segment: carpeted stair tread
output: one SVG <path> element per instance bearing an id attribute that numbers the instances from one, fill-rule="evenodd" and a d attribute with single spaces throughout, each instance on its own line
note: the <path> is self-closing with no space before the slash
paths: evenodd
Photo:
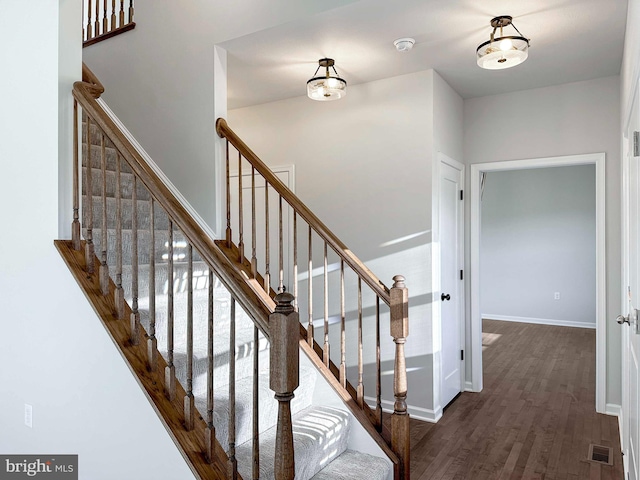
<path id="1" fill-rule="evenodd" d="M 138 228 L 146 230 L 150 229 L 150 200 L 138 199 L 136 203 L 138 212 Z M 132 218 L 133 202 L 131 198 L 121 198 L 121 204 L 122 208 L 121 212 L 122 226 L 123 230 L 130 230 L 132 227 Z M 154 230 L 168 230 L 169 218 L 159 204 L 155 203 L 154 208 Z M 107 196 L 107 229 L 115 229 L 117 221 L 117 199 Z M 93 216 L 92 220 L 95 227 L 101 227 L 102 223 L 103 200 L 102 195 L 93 195 Z M 83 223 L 86 226 L 88 222 L 88 211 L 85 204 Z"/>
<path id="2" fill-rule="evenodd" d="M 350 428 L 349 416 L 345 411 L 330 407 L 320 406 L 311 406 L 295 414 L 293 418 L 294 449 L 296 473 L 294 477 L 298 480 L 309 480 L 324 467 L 346 450 Z M 274 427 L 262 433 L 260 437 L 260 480 L 267 480 L 274 479 L 274 463 L 276 431 Z M 236 452 L 239 472 L 243 478 L 251 478 L 252 458 L 252 441 L 239 445 Z"/>
<path id="3" fill-rule="evenodd" d="M 251 443 L 253 428 L 253 376 L 239 377 L 236 383 L 236 445 Z M 266 432 L 277 424 L 278 404 L 274 397 L 274 393 L 269 387 L 269 375 L 267 367 L 258 377 L 259 419 L 259 433 Z M 229 385 L 222 385 L 214 388 L 214 424 L 216 428 L 216 437 L 224 449 L 228 448 L 229 406 Z M 303 368 L 300 372 L 300 377 L 308 380 L 300 384 L 291 403 L 292 414 L 302 411 L 311 405 L 316 377 L 316 371 L 312 368 Z M 206 392 L 202 395 L 196 394 L 196 406 L 202 417 L 206 418 L 207 407 Z"/>
<path id="4" fill-rule="evenodd" d="M 206 385 L 208 369 L 208 289 L 194 290 L 193 305 L 193 387 L 194 395 L 206 395 Z M 214 387 L 229 384 L 229 371 L 228 366 L 230 358 L 229 342 L 230 320 L 230 296 L 223 287 L 214 289 Z M 236 369 L 236 378 L 253 375 L 253 353 L 256 347 L 254 340 L 254 324 L 242 309 L 236 304 L 235 347 Z M 176 370 L 176 376 L 183 386 L 186 385 L 187 346 L 186 342 L 187 292 L 176 292 L 174 296 L 174 363 Z M 156 335 L 159 352 L 167 359 L 167 295 L 156 295 Z M 139 298 L 139 309 L 142 326 L 150 333 L 149 298 Z M 261 367 L 268 368 L 268 342 L 260 333 L 257 347 L 260 354 Z"/>
<path id="5" fill-rule="evenodd" d="M 114 147 L 106 145 L 105 148 L 106 170 L 112 171 L 116 171 L 116 161 L 118 157 L 117 151 Z M 102 154 L 101 147 L 98 143 L 91 146 L 91 164 L 93 168 L 101 169 L 102 163 Z M 121 172 L 126 173 L 131 173 L 132 171 L 125 159 L 120 155 L 121 161 Z M 86 143 L 83 143 L 82 147 L 83 159 L 83 167 L 86 167 L 87 163 L 87 151 Z"/>
<path id="6" fill-rule="evenodd" d="M 151 237 L 151 230 L 138 228 L 138 265 L 145 265 L 151 263 L 150 251 Z M 154 245 L 155 251 L 155 264 L 166 263 L 168 259 L 168 246 L 169 232 L 164 230 L 155 230 L 155 241 Z M 186 238 L 178 229 L 177 231 L 174 226 L 173 237 L 174 252 L 173 253 L 174 261 L 185 261 L 187 254 L 187 243 Z M 132 261 L 132 248 L 133 244 L 132 237 L 132 230 L 122 230 L 122 245 L 123 265 L 131 265 Z M 116 249 L 117 229 L 107 228 L 107 263 L 110 267 L 116 264 Z M 92 230 L 92 237 L 96 254 L 101 260 L 102 244 L 102 229 L 94 227 Z M 195 249 L 193 252 L 193 261 L 201 261 L 202 259 Z M 85 239 L 87 238 L 87 230 L 83 229 L 82 234 Z"/>
<path id="7" fill-rule="evenodd" d="M 386 480 L 391 470 L 388 462 L 381 458 L 367 454 L 351 450 L 347 450 L 336 458 L 328 465 L 311 478 L 314 480 Z"/>
<path id="8" fill-rule="evenodd" d="M 101 196 L 103 187 L 103 171 L 99 168 L 91 168 L 92 181 L 91 186 L 91 192 L 93 196 Z M 133 174 L 129 173 L 121 173 L 121 178 L 120 185 L 122 198 L 132 198 L 133 186 Z M 108 197 L 116 198 L 116 190 L 117 184 L 115 171 L 106 170 L 105 174 L 107 191 L 106 193 Z M 136 194 L 139 200 L 150 200 L 150 194 L 142 182 L 137 182 Z M 88 191 L 86 177 L 87 171 L 86 167 L 82 167 L 82 195 L 86 196 Z"/>

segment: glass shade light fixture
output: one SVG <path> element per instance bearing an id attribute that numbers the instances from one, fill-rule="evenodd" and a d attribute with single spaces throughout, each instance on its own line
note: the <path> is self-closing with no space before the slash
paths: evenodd
<path id="1" fill-rule="evenodd" d="M 510 68 L 520 64 L 528 58 L 529 40 L 522 35 L 512 22 L 512 16 L 499 16 L 492 19 L 490 23 L 493 28 L 489 41 L 487 41 L 478 46 L 477 51 L 477 63 L 481 68 L 493 70 Z M 503 27 L 512 26 L 518 34 L 518 36 L 507 36 L 503 35 Z M 499 28 L 500 30 L 499 37 L 494 36 Z"/>
<path id="2" fill-rule="evenodd" d="M 337 72 L 334 66 L 335 60 L 328 58 L 319 59 L 319 65 L 313 77 L 307 81 L 307 94 L 309 98 L 319 101 L 327 101 L 338 100 L 346 95 L 347 82 L 338 76 Z M 325 68 L 325 76 L 317 76 L 321 68 Z M 331 74 L 330 69 L 333 69 L 333 75 Z"/>

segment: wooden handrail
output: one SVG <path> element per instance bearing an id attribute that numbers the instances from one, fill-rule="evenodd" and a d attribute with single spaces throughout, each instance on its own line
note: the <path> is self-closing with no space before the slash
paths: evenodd
<path id="1" fill-rule="evenodd" d="M 362 280 L 388 305 L 390 304 L 389 288 L 370 271 L 333 233 L 271 170 L 237 135 L 228 125 L 225 119 L 219 118 L 216 122 L 216 131 L 221 138 L 225 138 L 246 158 L 274 189 L 294 210 L 301 217 L 305 220 L 322 239 L 327 242 L 344 262 L 351 267 Z"/>
<path id="2" fill-rule="evenodd" d="M 223 284 L 240 303 L 245 310 L 253 319 L 266 337 L 270 339 L 268 318 L 275 308 L 275 304 L 265 297 L 256 294 L 227 257 L 165 184 L 145 161 L 142 156 L 95 100 L 104 92 L 103 86 L 87 66 L 83 64 L 83 81 L 74 83 L 73 96 L 77 101 L 113 144 L 134 173 L 149 191 L 156 202 L 165 210 L 167 214 L 218 277 Z"/>

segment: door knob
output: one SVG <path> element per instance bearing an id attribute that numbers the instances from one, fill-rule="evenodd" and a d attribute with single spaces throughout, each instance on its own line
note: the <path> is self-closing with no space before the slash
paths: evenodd
<path id="1" fill-rule="evenodd" d="M 446 294 L 442 293 L 441 296 L 441 301 L 445 301 L 445 300 L 449 301 L 450 299 L 450 294 Z"/>
<path id="2" fill-rule="evenodd" d="M 617 323 L 621 325 L 625 324 L 625 323 L 630 325 L 629 317 L 626 317 L 622 315 L 618 315 L 618 316 L 616 319 Z"/>

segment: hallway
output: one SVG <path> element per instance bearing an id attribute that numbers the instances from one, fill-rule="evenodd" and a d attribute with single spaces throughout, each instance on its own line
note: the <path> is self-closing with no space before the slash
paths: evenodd
<path id="1" fill-rule="evenodd" d="M 446 410 L 438 425 L 411 420 L 411 477 L 415 480 L 549 479 L 563 480 L 608 479 L 622 480 L 623 476 L 617 418 L 595 413 L 595 330 L 484 320 L 483 329 L 484 390 L 480 393 L 462 393 Z M 613 466 L 586 461 L 591 443 L 612 447 Z"/>

